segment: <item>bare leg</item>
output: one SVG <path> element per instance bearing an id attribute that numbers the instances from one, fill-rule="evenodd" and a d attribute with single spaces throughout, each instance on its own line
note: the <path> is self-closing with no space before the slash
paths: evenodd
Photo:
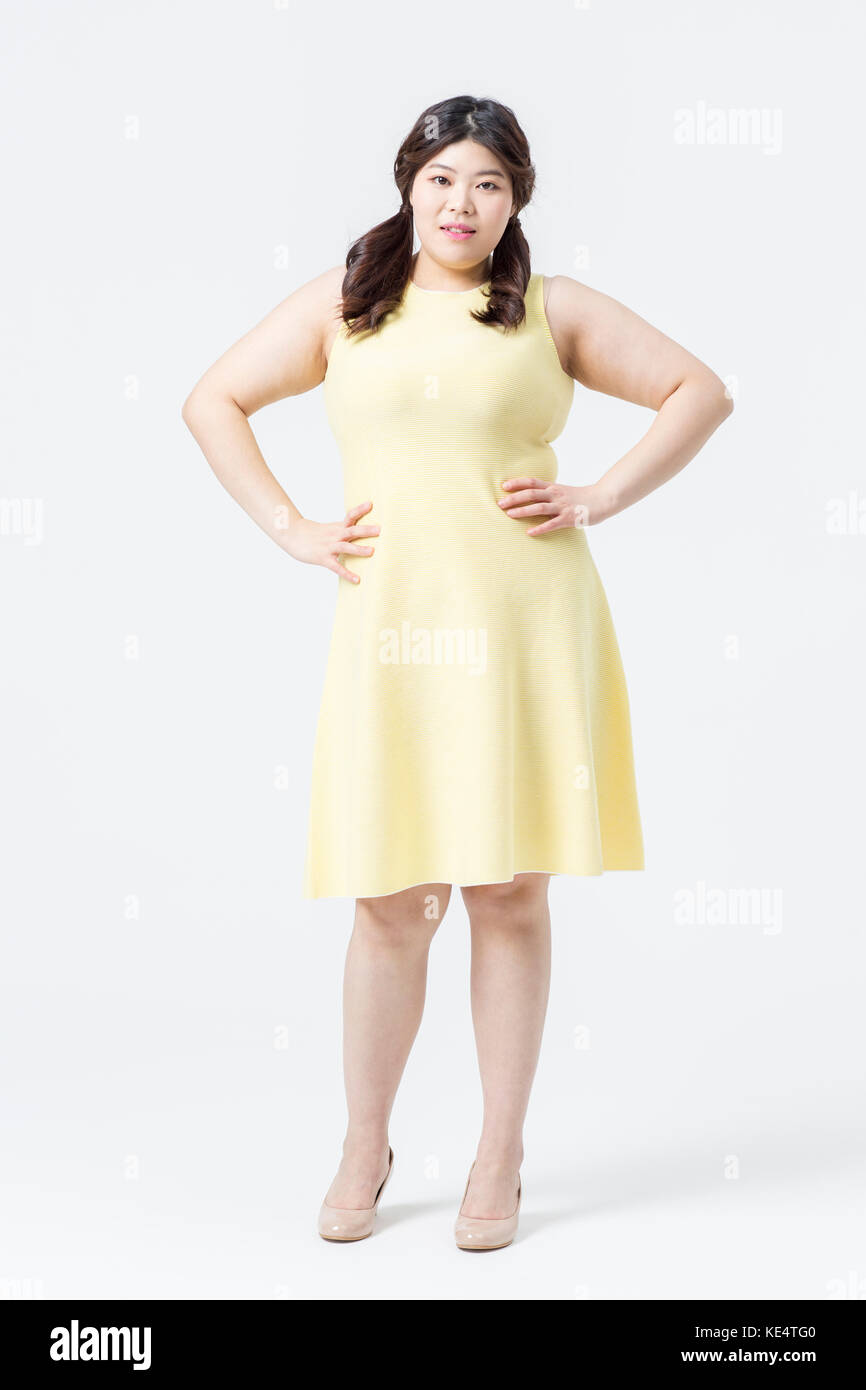
<path id="1" fill-rule="evenodd" d="M 472 945 L 471 986 L 472 1009 L 484 1104 L 483 1126 L 471 1179 L 462 1212 L 469 1217 L 502 1218 L 513 1214 L 517 1200 L 518 1171 L 523 1158 L 523 1126 L 539 1054 L 548 999 L 550 976 L 550 918 L 547 896 L 550 874 L 519 874 L 509 883 L 468 886 L 462 890 L 470 920 Z"/>
<path id="2" fill-rule="evenodd" d="M 394 1098 L 422 1017 L 425 997 L 429 945 L 450 900 L 451 884 L 432 883 L 381 897 L 357 899 L 354 926 L 346 957 L 343 1000 L 343 1056 L 348 1122 L 340 1167 L 325 1199 L 329 1205 L 353 1209 L 371 1207 L 388 1167 L 388 1125 Z"/>

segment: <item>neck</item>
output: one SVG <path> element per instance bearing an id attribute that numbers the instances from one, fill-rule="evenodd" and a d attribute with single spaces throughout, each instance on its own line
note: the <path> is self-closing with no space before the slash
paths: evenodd
<path id="1" fill-rule="evenodd" d="M 430 258 L 424 257 L 420 251 L 413 259 L 410 271 L 410 279 L 418 288 L 435 291 L 454 292 L 467 291 L 487 283 L 490 276 L 490 268 L 487 260 L 464 271 L 455 271 L 447 267 L 442 267 Z"/>

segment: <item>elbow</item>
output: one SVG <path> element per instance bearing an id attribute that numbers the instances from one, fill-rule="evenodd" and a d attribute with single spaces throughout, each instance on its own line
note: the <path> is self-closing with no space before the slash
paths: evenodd
<path id="1" fill-rule="evenodd" d="M 181 411 L 182 419 L 194 435 L 203 422 L 207 423 L 214 415 L 218 415 L 225 407 L 232 407 L 241 410 L 233 398 L 197 384 L 184 401 Z"/>
<path id="2" fill-rule="evenodd" d="M 213 394 L 197 385 L 189 394 L 183 404 L 181 411 L 182 419 L 194 437 L 198 438 L 198 434 L 207 422 L 215 407 L 216 403 Z"/>
<path id="3" fill-rule="evenodd" d="M 181 411 L 181 415 L 182 419 L 189 429 L 193 430 L 193 421 L 195 417 L 198 403 L 194 389 L 187 397 L 183 403 Z"/>
<path id="4" fill-rule="evenodd" d="M 718 418 L 717 423 L 720 424 L 732 414 L 734 409 L 733 383 L 731 379 L 724 380 L 712 373 L 706 384 L 707 393 L 713 412 Z"/>

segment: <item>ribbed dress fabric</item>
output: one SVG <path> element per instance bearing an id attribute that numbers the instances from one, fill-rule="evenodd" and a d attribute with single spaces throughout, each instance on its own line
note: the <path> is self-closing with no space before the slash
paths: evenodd
<path id="1" fill-rule="evenodd" d="M 327 417 L 342 456 L 345 510 L 367 500 L 374 504 L 359 524 L 379 524 L 373 556 L 339 556 L 361 581 L 339 580 L 314 748 L 303 896 L 373 898 L 425 883 L 473 884 L 506 882 L 522 871 L 583 875 L 645 868 L 627 689 L 611 613 L 583 528 L 568 527 L 530 538 L 525 532 L 547 518 L 511 519 L 497 506 L 505 479 L 526 476 L 555 481 L 559 464 L 551 444 L 563 431 L 573 399 L 574 381 L 562 368 L 543 306 L 543 275 L 533 273 L 525 294 L 526 318 L 517 331 L 477 323 L 469 310 L 484 308 L 486 286 L 455 292 L 425 291 L 409 280 L 400 303 L 376 332 L 349 339 L 341 322 L 323 382 Z"/>

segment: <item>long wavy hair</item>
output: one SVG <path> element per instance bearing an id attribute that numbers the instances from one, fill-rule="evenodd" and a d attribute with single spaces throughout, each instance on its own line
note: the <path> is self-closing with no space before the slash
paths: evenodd
<path id="1" fill-rule="evenodd" d="M 524 298 L 530 275 L 530 249 L 519 222 L 519 213 L 530 201 L 535 183 L 535 170 L 531 161 L 528 142 L 512 110 L 496 101 L 463 95 L 436 103 L 423 111 L 400 146 L 394 164 L 394 176 L 401 201 L 399 211 L 358 238 L 349 248 L 342 288 L 342 316 L 349 336 L 375 330 L 388 313 L 398 306 L 410 275 L 414 236 L 414 223 L 409 195 L 417 171 L 449 144 L 468 138 L 488 148 L 500 160 L 511 177 L 515 210 L 493 252 L 491 279 L 485 310 L 471 312 L 478 322 L 516 328 L 525 318 Z"/>

